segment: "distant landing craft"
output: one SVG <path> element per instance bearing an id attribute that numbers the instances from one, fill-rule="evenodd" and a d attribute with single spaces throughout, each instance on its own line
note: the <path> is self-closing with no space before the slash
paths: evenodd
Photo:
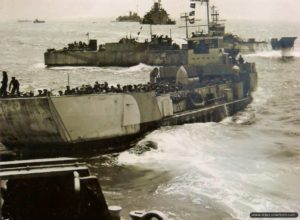
<path id="1" fill-rule="evenodd" d="M 35 23 L 45 23 L 45 21 L 44 20 L 40 20 L 36 19 L 32 22 Z"/>
<path id="2" fill-rule="evenodd" d="M 20 23 L 24 23 L 31 22 L 31 20 L 23 19 L 19 19 L 18 22 Z"/>
<path id="3" fill-rule="evenodd" d="M 128 16 L 120 16 L 115 20 L 118 22 L 141 22 L 141 18 L 136 12 L 132 12 L 130 11 Z"/>
<path id="4" fill-rule="evenodd" d="M 282 37 L 279 41 L 278 38 L 272 38 L 271 41 L 271 45 L 273 50 L 281 50 L 282 56 L 284 58 L 289 58 L 293 57 L 293 54 L 292 54 L 294 46 L 294 43 L 297 38 L 298 37 Z"/>

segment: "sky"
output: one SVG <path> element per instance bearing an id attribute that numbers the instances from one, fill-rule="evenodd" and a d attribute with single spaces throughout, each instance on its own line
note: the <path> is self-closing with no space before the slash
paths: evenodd
<path id="1" fill-rule="evenodd" d="M 144 15 L 151 7 L 154 0 L 68 0 L 0 0 L 0 20 L 15 19 L 33 19 L 37 18 L 42 19 L 61 19 L 68 18 L 105 17 L 112 18 L 129 13 L 130 10 L 137 11 L 140 15 Z M 293 21 L 300 22 L 300 0 L 210 0 L 211 4 L 216 5 L 219 9 L 223 18 L 229 19 L 272 20 Z M 180 13 L 189 11 L 189 0 L 162 0 L 163 7 L 169 12 L 172 18 L 180 18 Z"/>

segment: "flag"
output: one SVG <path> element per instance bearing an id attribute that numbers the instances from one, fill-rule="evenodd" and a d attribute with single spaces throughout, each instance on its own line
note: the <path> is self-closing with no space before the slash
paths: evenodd
<path id="1" fill-rule="evenodd" d="M 196 23 L 195 22 L 195 20 L 196 19 L 193 18 L 189 19 L 189 23 L 192 24 Z"/>
<path id="2" fill-rule="evenodd" d="M 195 11 L 191 11 L 190 13 L 189 11 L 189 16 L 195 16 Z"/>
<path id="3" fill-rule="evenodd" d="M 191 3 L 190 6 L 191 8 L 195 8 L 196 6 L 196 4 L 195 3 Z"/>

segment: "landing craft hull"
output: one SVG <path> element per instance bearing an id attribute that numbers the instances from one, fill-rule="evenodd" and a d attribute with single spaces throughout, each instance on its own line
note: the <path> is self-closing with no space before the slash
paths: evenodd
<path id="1" fill-rule="evenodd" d="M 188 63 L 187 59 L 187 50 L 157 50 L 135 51 L 128 51 L 124 52 L 120 51 L 71 51 L 73 50 L 65 51 L 52 51 L 44 53 L 44 59 L 45 65 L 49 67 L 58 66 L 115 66 L 128 67 L 137 65 L 143 63 L 147 65 L 160 66 L 177 66 L 184 65 Z M 267 43 L 245 43 L 236 45 L 236 49 L 239 49 L 243 54 L 253 53 L 259 51 L 267 50 Z M 233 48 L 233 44 L 225 44 L 225 48 Z"/>
<path id="2" fill-rule="evenodd" d="M 183 53 L 179 50 L 171 50 L 167 51 L 131 51 L 122 52 L 112 51 L 56 51 L 46 52 L 44 55 L 45 65 L 50 66 L 48 67 L 55 66 L 119 66 L 126 67 L 138 65 L 139 63 L 143 63 L 149 65 L 163 65 L 161 66 L 170 65 L 181 65 L 186 63 L 186 58 L 185 53 Z"/>
<path id="3" fill-rule="evenodd" d="M 186 123 L 219 121 L 245 108 L 251 102 L 251 97 L 247 97 L 242 99 L 230 102 L 211 105 L 204 108 L 198 109 L 172 114 L 168 101 L 168 96 L 161 99 L 159 104 L 152 93 L 144 94 L 127 95 L 112 94 L 110 95 L 94 95 L 62 97 L 53 97 L 22 99 L 1 99 L 1 110 L 0 117 L 1 129 L 0 133 L 3 144 L 9 148 L 19 152 L 28 157 L 68 155 L 88 155 L 96 153 L 100 154 L 120 151 L 128 148 L 147 132 L 154 130 L 162 126 L 178 125 Z M 144 101 L 146 97 L 149 101 Z M 116 112 L 116 108 L 121 109 Z"/>

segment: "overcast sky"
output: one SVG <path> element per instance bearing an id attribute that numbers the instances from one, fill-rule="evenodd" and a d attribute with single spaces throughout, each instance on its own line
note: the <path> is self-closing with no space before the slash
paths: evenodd
<path id="1" fill-rule="evenodd" d="M 153 0 L 69 0 L 0 0 L 0 20 L 13 19 L 32 19 L 36 18 L 45 19 L 75 18 L 86 17 L 108 17 L 110 18 L 126 14 L 131 10 L 138 11 L 140 15 L 144 15 L 151 7 Z M 276 20 L 296 21 L 300 23 L 300 0 L 210 0 L 211 4 L 218 6 L 223 18 L 230 19 L 253 19 Z M 162 0 L 163 7 L 170 13 L 173 18 L 178 18 L 181 12 L 189 11 L 189 0 Z"/>

